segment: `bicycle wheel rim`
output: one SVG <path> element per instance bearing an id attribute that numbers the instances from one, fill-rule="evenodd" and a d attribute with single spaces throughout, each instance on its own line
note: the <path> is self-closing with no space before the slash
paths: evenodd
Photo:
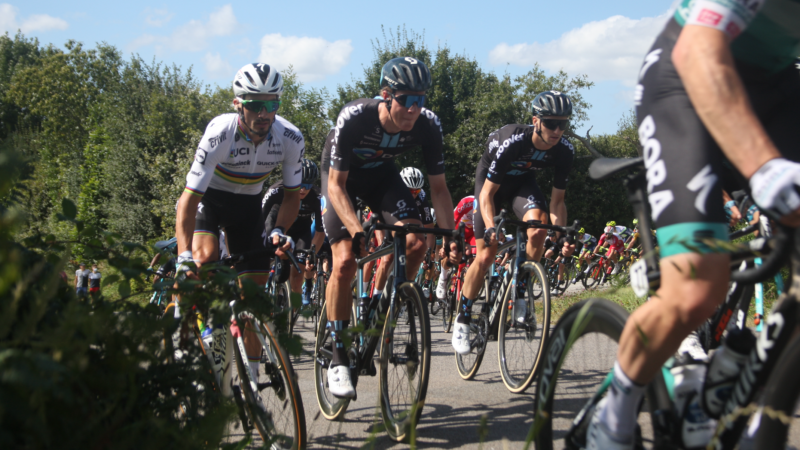
<path id="1" fill-rule="evenodd" d="M 485 351 L 488 339 L 489 327 L 488 315 L 481 312 L 481 305 L 473 304 L 473 314 L 471 315 L 470 338 L 472 351 L 464 355 L 455 352 L 456 365 L 460 376 L 465 380 L 471 380 L 478 373 Z"/>
<path id="2" fill-rule="evenodd" d="M 330 333 L 327 329 L 327 304 L 324 304 L 320 312 L 317 333 L 315 342 L 314 361 L 315 391 L 320 411 L 325 418 L 329 420 L 338 420 L 343 417 L 351 399 L 338 398 L 332 395 L 328 389 L 327 372 L 330 363 L 330 359 L 323 356 L 320 351 L 320 347 L 331 343 Z"/>
<path id="3" fill-rule="evenodd" d="M 272 441 L 272 448 L 292 450 L 306 448 L 306 433 L 305 412 L 295 374 L 289 356 L 284 349 L 279 346 L 275 333 L 270 325 L 262 323 L 260 328 L 266 344 L 263 348 L 267 356 L 267 362 L 261 366 L 258 383 L 261 400 L 271 417 L 272 435 L 266 434 L 270 431 L 261 427 L 258 421 L 253 421 L 265 443 Z"/>
<path id="4" fill-rule="evenodd" d="M 385 427 L 390 437 L 396 441 L 405 441 L 413 435 L 424 405 L 430 371 L 431 343 L 427 311 L 422 302 L 422 292 L 415 283 L 406 282 L 398 286 L 393 307 L 388 312 L 381 339 L 379 380 L 380 390 L 380 406 Z M 403 304 L 410 320 L 407 325 L 405 320 L 397 320 Z"/>
<path id="5" fill-rule="evenodd" d="M 798 442 L 798 423 L 795 418 L 793 425 L 791 420 L 786 423 L 786 419 L 794 419 L 798 410 L 800 395 L 800 381 L 796 375 L 800 369 L 800 337 L 794 337 L 782 353 L 765 386 L 763 401 L 763 409 L 768 410 L 771 414 L 761 413 L 760 424 L 755 437 L 755 448 L 784 449 L 789 442 Z"/>
<path id="6" fill-rule="evenodd" d="M 502 379 L 508 390 L 513 393 L 522 393 L 529 387 L 532 382 L 541 358 L 543 348 L 546 344 L 549 327 L 550 315 L 550 289 L 546 282 L 544 271 L 539 263 L 531 262 L 525 262 L 517 279 L 528 279 L 528 285 L 525 297 L 516 301 L 525 301 L 527 313 L 523 322 L 518 322 L 512 314 L 515 310 L 509 310 L 513 293 L 512 288 L 507 289 L 501 307 L 498 331 L 498 360 Z M 539 300 L 531 301 L 532 296 L 529 292 L 534 289 L 543 289 Z"/>

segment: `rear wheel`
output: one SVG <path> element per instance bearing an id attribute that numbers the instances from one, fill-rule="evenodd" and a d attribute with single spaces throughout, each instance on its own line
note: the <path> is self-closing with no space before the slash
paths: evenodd
<path id="1" fill-rule="evenodd" d="M 456 304 L 459 299 L 456 298 L 457 294 L 456 289 L 458 280 L 456 276 L 452 276 L 448 281 L 446 289 L 446 293 L 442 310 L 443 310 L 443 317 L 442 319 L 443 327 L 446 333 L 451 332 L 455 311 Z"/>
<path id="2" fill-rule="evenodd" d="M 529 387 L 541 359 L 542 351 L 546 343 L 550 319 L 550 294 L 544 271 L 540 264 L 533 262 L 525 262 L 521 267 L 517 278 L 527 282 L 525 295 L 514 302 L 514 287 L 506 289 L 505 296 L 501 305 L 498 334 L 498 356 L 501 376 L 506 387 L 513 393 L 520 393 Z M 535 292 L 539 294 L 539 300 L 534 300 Z M 518 309 L 524 307 L 524 314 Z"/>
<path id="3" fill-rule="evenodd" d="M 325 418 L 329 420 L 342 420 L 350 403 L 350 399 L 340 398 L 334 396 L 330 392 L 328 386 L 327 371 L 330 365 L 332 358 L 332 349 L 333 342 L 330 331 L 327 327 L 327 304 L 324 304 L 320 312 L 320 317 L 316 336 L 314 365 L 315 387 L 316 394 L 320 411 Z M 356 323 L 353 317 L 351 317 L 351 323 Z"/>
<path id="4" fill-rule="evenodd" d="M 470 353 L 462 355 L 456 352 L 455 357 L 459 375 L 465 380 L 471 380 L 477 374 L 483 358 L 488 340 L 489 330 L 488 310 L 486 300 L 474 302 L 472 309 L 470 328 L 470 343 L 471 349 Z M 458 309 L 460 310 L 460 301 Z"/>
<path id="5" fill-rule="evenodd" d="M 593 262 L 588 265 L 587 270 L 584 274 L 582 278 L 582 283 L 585 289 L 591 289 L 597 286 L 603 276 L 603 269 L 602 265 L 597 262 Z"/>

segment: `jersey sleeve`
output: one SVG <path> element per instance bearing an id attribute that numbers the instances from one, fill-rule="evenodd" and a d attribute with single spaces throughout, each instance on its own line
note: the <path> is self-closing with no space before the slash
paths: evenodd
<path id="1" fill-rule="evenodd" d="M 331 149 L 331 167 L 339 171 L 349 171 L 354 147 L 357 140 L 357 126 L 355 122 L 352 118 L 359 115 L 364 112 L 364 103 L 353 105 L 349 104 L 342 108 L 337 119 Z"/>
<path id="2" fill-rule="evenodd" d="M 198 196 L 203 196 L 209 185 L 214 175 L 216 166 L 224 157 L 228 153 L 229 147 L 229 139 L 233 139 L 232 132 L 229 120 L 225 120 L 223 115 L 214 119 L 208 126 L 198 146 L 193 163 L 188 174 L 187 173 L 185 191 Z"/>
<path id="3" fill-rule="evenodd" d="M 424 115 L 427 121 L 428 131 L 428 138 L 422 143 L 423 157 L 425 162 L 428 175 L 436 175 L 443 174 L 445 170 L 443 143 L 443 134 L 440 120 L 436 114 L 426 108 L 422 108 L 421 115 Z"/>
<path id="4" fill-rule="evenodd" d="M 561 143 L 565 145 L 567 149 L 563 154 L 556 166 L 555 165 L 553 187 L 557 189 L 564 190 L 566 189 L 569 175 L 574 161 L 575 150 L 573 145 L 563 137 Z"/>
<path id="5" fill-rule="evenodd" d="M 599 246 L 597 247 L 602 247 L 606 240 L 606 236 L 604 233 L 600 238 L 597 245 Z"/>
<path id="6" fill-rule="evenodd" d="M 748 27 L 767 0 L 698 0 L 691 2 L 684 0 L 676 12 L 676 18 L 680 24 L 702 26 L 716 29 L 724 33 L 732 40 Z"/>
<path id="7" fill-rule="evenodd" d="M 486 152 L 489 152 L 491 162 L 488 169 L 487 179 L 499 185 L 508 171 L 518 151 L 516 144 L 522 140 L 523 133 L 513 134 L 509 137 L 504 139 L 500 132 L 502 130 L 498 130 L 488 136 Z"/>
<path id="8" fill-rule="evenodd" d="M 293 191 L 299 190 L 302 179 L 302 160 L 305 150 L 305 144 L 303 134 L 297 129 L 293 129 L 294 139 L 284 139 L 283 144 L 285 146 L 284 157 L 282 165 L 282 171 L 284 190 Z"/>

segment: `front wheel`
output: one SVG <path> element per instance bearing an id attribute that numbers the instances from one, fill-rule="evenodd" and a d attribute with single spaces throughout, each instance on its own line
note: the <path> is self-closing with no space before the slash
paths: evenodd
<path id="1" fill-rule="evenodd" d="M 597 262 L 593 262 L 588 265 L 586 272 L 584 272 L 582 279 L 582 283 L 585 289 L 588 290 L 596 287 L 602 278 L 604 274 L 603 269 L 603 265 Z"/>
<path id="2" fill-rule="evenodd" d="M 798 427 L 798 421 L 794 420 L 796 426 L 792 427 L 792 421 L 797 417 L 798 403 L 800 399 L 800 381 L 797 376 L 800 371 L 800 337 L 795 337 L 789 343 L 781 355 L 765 386 L 763 405 L 756 413 L 760 418 L 760 425 L 755 437 L 754 448 L 768 448 L 773 449 L 796 448 L 787 444 L 793 442 L 797 443 Z M 764 333 L 768 332 L 765 327 Z"/>
<path id="3" fill-rule="evenodd" d="M 415 432 L 417 423 L 421 415 L 425 400 L 430 372 L 431 344 L 429 316 L 422 300 L 423 296 L 419 286 L 411 282 L 404 282 L 398 286 L 394 304 L 388 310 L 381 338 L 379 379 L 380 389 L 380 404 L 383 421 L 388 434 L 394 441 L 408 441 Z M 405 311 L 402 318 L 400 316 L 400 311 Z"/>
<path id="4" fill-rule="evenodd" d="M 444 331 L 447 333 L 451 332 L 455 310 L 456 301 L 460 300 L 456 298 L 457 292 L 457 278 L 454 276 L 448 280 L 444 302 L 442 309 L 443 311 L 443 316 L 442 320 Z"/>
<path id="5" fill-rule="evenodd" d="M 342 420 L 349 405 L 351 399 L 336 397 L 329 391 L 327 373 L 332 357 L 333 340 L 330 331 L 327 326 L 327 302 L 321 309 L 317 329 L 314 356 L 314 365 L 315 389 L 320 411 L 325 418 L 329 420 Z M 356 323 L 353 316 L 350 323 Z"/>
<path id="6" fill-rule="evenodd" d="M 539 263 L 528 261 L 521 266 L 518 280 L 527 282 L 525 295 L 513 301 L 515 287 L 509 287 L 506 291 L 501 307 L 498 331 L 498 359 L 503 382 L 511 393 L 522 393 L 530 386 L 540 362 L 543 348 L 546 344 L 550 319 L 550 290 L 544 270 Z"/>

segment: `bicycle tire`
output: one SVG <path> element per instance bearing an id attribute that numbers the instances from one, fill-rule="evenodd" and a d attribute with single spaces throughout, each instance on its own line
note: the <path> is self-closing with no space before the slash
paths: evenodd
<path id="1" fill-rule="evenodd" d="M 440 299 L 436 298 L 434 293 L 434 299 L 430 304 L 430 316 L 432 317 L 436 316 L 439 312 L 439 311 L 443 310 L 443 305 Z"/>
<path id="2" fill-rule="evenodd" d="M 603 274 L 602 265 L 596 262 L 592 262 L 587 266 L 587 270 L 584 274 L 581 281 L 585 289 L 588 290 L 593 288 L 597 286 Z"/>
<path id="3" fill-rule="evenodd" d="M 456 290 L 452 288 L 457 279 L 454 275 L 447 282 L 445 300 L 442 310 L 443 310 L 442 322 L 445 333 L 450 333 L 452 329 L 456 303 L 460 299 L 456 299 Z"/>
<path id="4" fill-rule="evenodd" d="M 342 420 L 350 403 L 350 399 L 334 397 L 328 390 L 327 385 L 327 371 L 330 363 L 330 359 L 322 354 L 320 349 L 329 342 L 333 343 L 330 338 L 330 332 L 327 328 L 327 303 L 325 303 L 320 312 L 320 318 L 318 322 L 318 329 L 315 342 L 314 361 L 315 391 L 320 411 L 325 418 L 332 421 Z M 355 323 L 351 318 L 351 323 Z"/>
<path id="5" fill-rule="evenodd" d="M 471 352 L 463 355 L 454 351 L 458 372 L 462 379 L 467 380 L 472 380 L 478 371 L 482 362 L 488 342 L 489 328 L 489 318 L 484 306 L 488 304 L 483 300 L 473 304 L 470 327 L 470 338 Z"/>
<path id="6" fill-rule="evenodd" d="M 767 382 L 764 387 L 761 410 L 760 425 L 754 439 L 754 448 L 768 448 L 773 449 L 794 448 L 786 445 L 790 440 L 789 431 L 791 427 L 791 419 L 795 417 L 797 403 L 800 398 L 800 379 L 796 376 L 800 370 L 800 336 L 795 336 L 789 343 L 772 371 Z M 797 424 L 793 433 L 796 440 Z"/>
<path id="7" fill-rule="evenodd" d="M 382 335 L 379 362 L 380 406 L 384 425 L 390 438 L 398 442 L 409 441 L 415 433 L 417 423 L 422 413 L 425 400 L 430 373 L 431 343 L 429 318 L 427 309 L 422 301 L 423 295 L 419 286 L 412 282 L 403 282 L 397 288 L 395 294 L 395 303 L 387 312 Z M 408 324 L 403 320 L 398 320 L 399 312 L 404 309 L 408 318 Z M 408 339 L 401 338 L 408 329 Z M 405 388 L 407 393 L 400 392 Z"/>
<path id="8" fill-rule="evenodd" d="M 312 303 L 312 320 L 314 335 L 316 337 L 319 325 L 321 306 L 325 303 L 326 289 L 326 277 L 323 275 L 317 277 L 315 284 L 316 297 Z"/>
<path id="9" fill-rule="evenodd" d="M 267 361 L 262 365 L 263 371 L 256 382 L 252 383 L 244 366 L 247 363 L 238 345 L 234 345 L 235 356 L 245 407 L 252 422 L 264 442 L 274 449 L 299 450 L 306 448 L 306 430 L 305 413 L 295 373 L 288 353 L 278 344 L 275 332 L 268 323 L 261 323 L 259 328 L 264 339 L 262 347 L 267 356 Z M 265 406 L 263 411 L 260 407 L 259 403 Z"/>
<path id="10" fill-rule="evenodd" d="M 520 268 L 518 280 L 527 279 L 526 297 L 516 300 L 526 302 L 527 308 L 523 323 L 516 321 L 512 315 L 513 286 L 507 289 L 501 307 L 498 331 L 498 360 L 502 379 L 508 390 L 513 393 L 522 393 L 530 386 L 537 371 L 547 341 L 550 319 L 550 288 L 547 284 L 544 270 L 539 263 L 527 261 Z M 534 291 L 542 288 L 541 300 L 533 301 Z M 537 338 L 537 330 L 542 331 Z M 541 326 L 536 325 L 541 319 Z"/>
<path id="11" fill-rule="evenodd" d="M 608 300 L 600 298 L 590 298 L 573 305 L 563 314 L 551 333 L 545 353 L 547 357 L 538 375 L 534 406 L 535 417 L 530 436 L 534 440 L 536 450 L 552 450 L 556 448 L 585 448 L 585 435 L 593 410 L 589 410 L 577 428 L 572 431 L 573 421 L 598 391 L 600 385 L 605 382 L 616 358 L 616 348 L 608 348 L 611 342 L 618 342 L 628 316 L 624 308 Z M 646 391 L 644 404 L 650 408 L 650 421 L 640 414 L 640 428 L 654 444 L 653 448 L 678 448 L 660 440 L 669 436 L 663 425 L 671 421 L 666 411 L 671 411 L 672 406 L 663 376 L 660 371 Z M 598 358 L 605 360 L 595 369 L 588 369 L 584 366 L 597 362 Z M 644 448 L 641 441 L 634 448 Z M 587 358 L 585 354 L 592 354 L 594 358 Z M 580 365 L 580 368 L 573 368 L 572 364 Z M 661 423 L 653 418 L 662 418 Z M 575 324 L 575 335 L 571 336 Z M 554 421 L 558 427 L 554 431 Z M 569 359 L 570 351 L 574 357 Z M 580 397 L 582 390 L 584 397 Z"/>

